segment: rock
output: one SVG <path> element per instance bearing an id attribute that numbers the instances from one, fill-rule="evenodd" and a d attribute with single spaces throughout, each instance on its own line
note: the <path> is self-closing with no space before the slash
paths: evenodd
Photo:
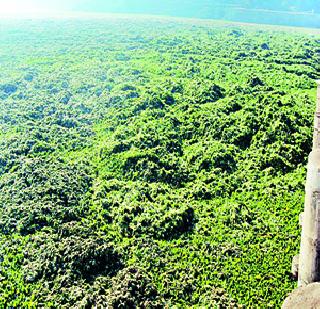
<path id="1" fill-rule="evenodd" d="M 281 308 L 284 309 L 320 309 L 320 283 L 314 283 L 307 285 L 308 286 L 301 287 L 293 291 L 286 299 L 283 304 Z"/>
<path id="2" fill-rule="evenodd" d="M 293 278 L 293 279 L 297 280 L 298 278 L 299 261 L 299 255 L 297 255 L 293 257 L 292 265 L 291 270 L 291 274 Z"/>

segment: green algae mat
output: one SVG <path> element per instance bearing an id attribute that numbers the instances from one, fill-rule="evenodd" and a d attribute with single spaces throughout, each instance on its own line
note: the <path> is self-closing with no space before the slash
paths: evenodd
<path id="1" fill-rule="evenodd" d="M 0 307 L 129 308 L 259 308 L 277 308 L 296 284 L 290 277 L 291 259 L 299 250 L 300 231 L 298 216 L 303 207 L 304 197 L 305 167 L 312 144 L 312 131 L 316 89 L 314 81 L 320 77 L 320 33 L 315 31 L 159 18 L 109 18 L 44 20 L 0 20 Z"/>

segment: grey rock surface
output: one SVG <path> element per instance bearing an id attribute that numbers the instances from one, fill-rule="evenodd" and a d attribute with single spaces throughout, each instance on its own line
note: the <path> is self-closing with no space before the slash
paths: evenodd
<path id="1" fill-rule="evenodd" d="M 291 293 L 286 299 L 283 304 L 281 308 L 284 309 L 320 309 L 320 283 L 313 283 L 308 285 L 298 288 Z"/>

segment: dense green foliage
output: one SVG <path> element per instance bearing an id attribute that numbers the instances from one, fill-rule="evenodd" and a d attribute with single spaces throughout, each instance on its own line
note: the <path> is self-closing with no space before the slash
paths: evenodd
<path id="1" fill-rule="evenodd" d="M 319 78 L 320 35 L 260 28 L 256 29 L 207 23 L 194 24 L 167 20 L 83 20 L 1 22 L 0 27 L 0 258 L 0 307 L 64 306 L 68 308 L 100 306 L 117 308 L 178 306 L 277 307 L 295 284 L 289 276 L 291 258 L 298 251 L 299 237 L 298 215 L 303 205 L 306 158 L 311 148 L 312 124 L 315 99 L 314 79 Z"/>

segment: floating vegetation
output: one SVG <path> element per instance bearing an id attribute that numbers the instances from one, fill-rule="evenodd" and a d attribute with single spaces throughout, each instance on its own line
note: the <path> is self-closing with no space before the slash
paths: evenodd
<path id="1" fill-rule="evenodd" d="M 0 22 L 0 303 L 2 307 L 121 307 L 161 308 L 165 306 L 277 307 L 294 286 L 289 274 L 292 257 L 297 253 L 299 241 L 298 215 L 303 207 L 306 159 L 311 147 L 315 89 L 314 79 L 320 77 L 319 35 L 266 28 L 180 21 L 125 18 L 115 19 Z"/>

